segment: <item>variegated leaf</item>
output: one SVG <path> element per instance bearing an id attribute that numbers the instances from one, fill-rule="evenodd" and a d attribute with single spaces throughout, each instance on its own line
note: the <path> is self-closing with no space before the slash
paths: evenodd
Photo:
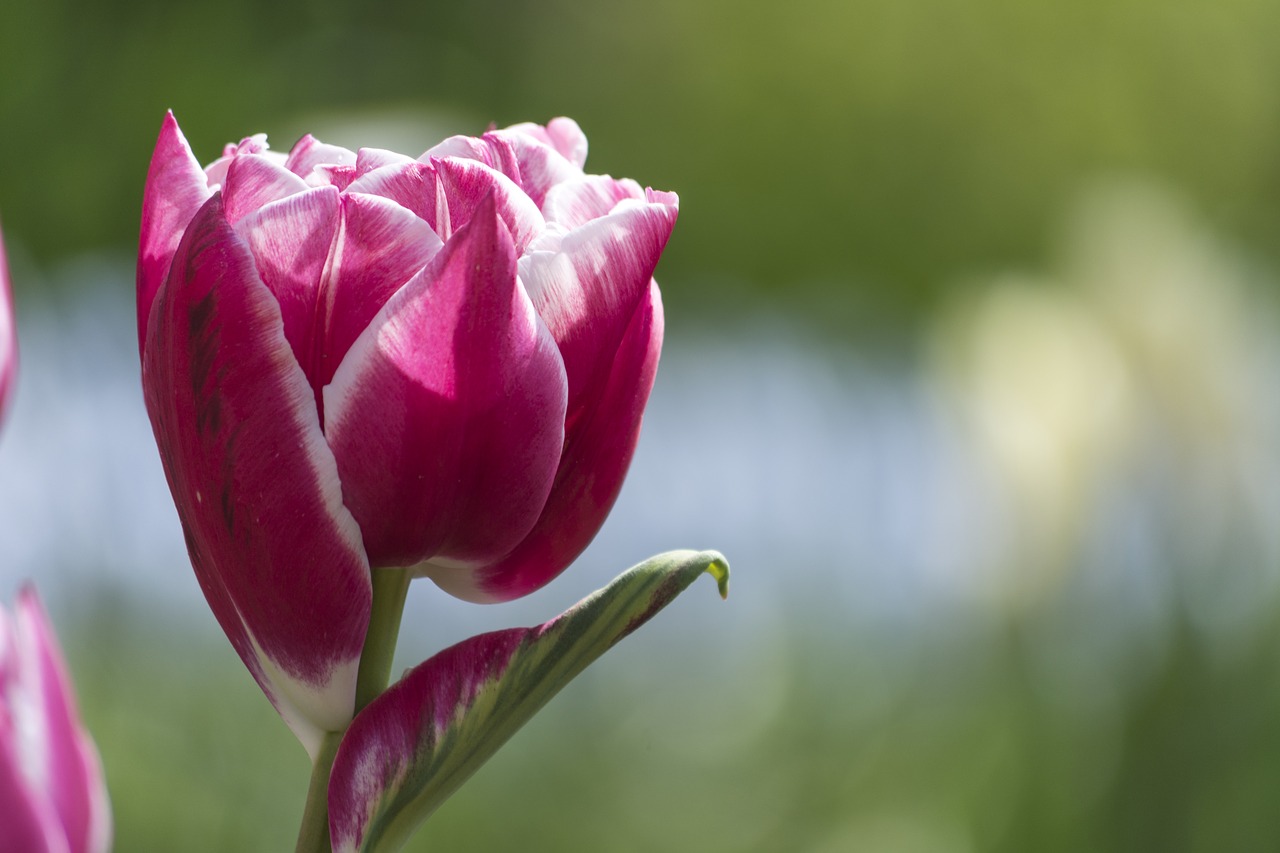
<path id="1" fill-rule="evenodd" d="M 415 829 L 555 694 L 598 657 L 657 613 L 705 571 L 716 578 L 722 597 L 728 594 L 728 564 L 718 552 L 676 551 L 654 557 L 628 571 L 557 618 L 537 627 L 503 630 L 473 637 L 445 650 L 414 669 L 361 712 L 352 723 L 337 752 L 329 788 L 330 829 L 334 851 L 397 851 Z"/>

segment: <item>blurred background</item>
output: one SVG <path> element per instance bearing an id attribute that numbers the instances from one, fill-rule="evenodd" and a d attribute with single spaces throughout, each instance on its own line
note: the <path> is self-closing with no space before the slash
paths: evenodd
<path id="1" fill-rule="evenodd" d="M 193 580 L 140 397 L 131 286 L 143 179 L 164 110 L 172 108 L 202 162 L 242 136 L 264 131 L 281 151 L 307 130 L 328 141 L 418 153 L 448 134 L 570 114 L 592 142 L 588 168 L 680 193 L 681 219 L 658 273 L 667 307 L 668 343 L 633 471 L 611 520 L 581 560 L 548 588 L 515 604 L 479 608 L 453 601 L 425 582 L 411 591 L 397 662 L 405 668 L 471 633 L 546 620 L 642 557 L 674 547 L 718 547 L 735 567 L 727 604 L 703 581 L 564 692 L 430 821 L 411 850 L 981 853 L 988 851 L 1273 851 L 1280 841 L 1280 317 L 1275 308 L 1280 257 L 1280 5 L 1262 0 L 1031 0 L 800 0 L 787 4 L 733 0 L 393 2 L 227 0 L 201 6 L 138 0 L 47 0 L 0 6 L 0 199 L 19 312 L 21 383 L 0 447 L 0 599 L 11 601 L 21 577 L 34 577 L 50 606 L 108 772 L 120 851 L 289 850 L 301 812 L 309 762 L 223 639 Z"/>

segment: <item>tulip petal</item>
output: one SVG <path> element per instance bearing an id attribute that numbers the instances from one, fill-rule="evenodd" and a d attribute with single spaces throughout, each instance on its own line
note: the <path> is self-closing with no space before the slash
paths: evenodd
<path id="1" fill-rule="evenodd" d="M 543 215 L 548 223 L 555 223 L 569 230 L 585 225 L 592 220 L 606 216 L 612 212 L 620 202 L 629 199 L 646 201 L 646 192 L 636 181 L 628 179 L 616 180 L 607 176 L 585 175 L 573 180 L 562 182 L 550 190 L 542 206 Z"/>
<path id="2" fill-rule="evenodd" d="M 315 342 L 317 302 L 325 269 L 329 261 L 340 220 L 339 192 L 331 186 L 323 186 L 283 198 L 246 215 L 235 224 L 235 230 L 248 245 L 254 257 L 259 277 L 275 296 L 282 313 L 285 335 L 299 363 L 306 369 L 316 348 Z"/>
<path id="3" fill-rule="evenodd" d="M 308 180 L 316 166 L 330 165 L 355 166 L 357 155 L 348 149 L 339 146 L 322 143 L 310 134 L 305 134 L 291 149 L 284 164 L 287 169 L 304 180 Z"/>
<path id="4" fill-rule="evenodd" d="M 447 200 L 451 227 L 455 231 L 468 222 L 484 199 L 491 197 L 514 242 L 517 256 L 524 253 L 525 249 L 545 228 L 543 216 L 529 196 L 508 177 L 473 160 L 453 158 L 444 158 L 432 161 Z M 448 238 L 443 232 L 441 237 Z"/>
<path id="5" fill-rule="evenodd" d="M 358 715 L 339 745 L 331 776 L 328 797 L 331 840 L 335 853 L 397 850 L 426 818 L 562 688 L 613 645 L 640 627 L 706 571 L 715 577 L 722 596 L 728 593 L 729 564 L 716 552 L 681 551 L 657 556 L 631 569 L 554 620 L 532 628 L 505 630 L 473 637 L 443 651 L 412 670 Z"/>
<path id="6" fill-rule="evenodd" d="M 391 164 L 370 170 L 354 180 L 347 188 L 348 193 L 361 193 L 379 196 L 392 200 L 414 213 L 426 222 L 439 234 L 448 234 L 447 201 L 438 189 L 438 183 L 434 169 L 428 164 L 415 162 L 405 164 Z M 442 209 L 445 217 L 442 224 L 438 224 L 438 218 Z"/>
<path id="7" fill-rule="evenodd" d="M 555 482 L 539 520 L 518 547 L 501 561 L 469 573 L 432 570 L 428 574 L 442 589 L 468 601 L 502 601 L 517 598 L 537 590 L 560 574 L 589 544 L 603 524 L 620 491 L 638 440 L 643 412 L 656 375 L 664 329 L 662 305 L 656 282 L 650 284 L 649 297 L 636 310 L 603 387 L 591 397 L 594 402 L 570 422 Z"/>
<path id="8" fill-rule="evenodd" d="M 290 171 L 282 164 L 263 154 L 249 154 L 236 156 L 229 165 L 223 193 L 224 216 L 232 225 L 244 216 L 272 202 L 309 190 L 308 184 Z"/>
<path id="9" fill-rule="evenodd" d="M 519 185 L 540 208 L 548 192 L 558 184 L 578 178 L 582 176 L 581 164 L 576 164 L 544 140 L 535 135 L 512 128 L 486 134 L 484 139 L 492 145 L 504 144 L 511 149 L 519 169 Z M 583 155 L 585 161 L 585 137 Z"/>
<path id="10" fill-rule="evenodd" d="M 512 549 L 532 527 L 551 487 L 562 443 L 566 379 L 558 350 L 516 278 L 514 248 L 490 198 L 483 200 L 468 225 L 458 231 L 420 275 L 395 294 L 351 348 L 324 394 L 325 432 L 337 460 L 347 506 L 359 522 L 372 566 L 411 566 L 433 556 L 452 565 L 491 561 Z"/>
<path id="11" fill-rule="evenodd" d="M 350 347 L 396 291 L 423 269 L 442 247 L 441 240 L 426 222 L 396 202 L 382 197 L 349 191 L 342 196 L 342 223 L 338 242 L 322 285 L 316 325 L 323 332 L 306 368 L 316 388 L 321 389 L 330 382 Z"/>
<path id="12" fill-rule="evenodd" d="M 79 722 L 79 713 L 70 687 L 71 681 L 52 629 L 33 589 L 27 586 L 20 592 L 16 606 L 15 621 L 19 647 L 31 655 L 30 665 L 38 691 L 39 716 L 44 723 L 46 744 L 44 772 L 48 792 L 71 851 L 103 851 L 108 848 L 111 831 L 110 816 L 100 763 L 95 746 Z"/>
<path id="13" fill-rule="evenodd" d="M 28 853 L 69 853 L 69 847 L 51 804 L 33 791 L 22 770 L 22 757 L 19 753 L 17 738 L 5 736 L 4 726 L 0 724 L 0 850 Z"/>
<path id="14" fill-rule="evenodd" d="M 288 345 L 277 301 L 258 276 L 251 253 L 224 218 L 220 193 L 197 212 L 175 255 L 174 270 L 157 297 L 143 363 L 144 396 L 197 577 L 217 619 L 264 692 L 314 756 L 322 731 L 341 730 L 352 714 L 356 671 L 371 607 L 371 581 L 358 526 L 343 505 L 336 464 L 320 430 L 312 389 Z"/>
<path id="15" fill-rule="evenodd" d="M 532 252 L 521 260 L 520 275 L 538 311 L 548 325 L 564 357 L 569 380 L 569 417 L 572 422 L 591 401 L 589 390 L 598 387 L 610 370 L 614 354 L 641 301 L 645 298 L 657 263 L 678 215 L 675 205 L 641 203 L 626 199 L 610 215 L 593 220 L 561 237 L 559 252 Z"/>
<path id="16" fill-rule="evenodd" d="M 522 123 L 511 126 L 506 130 L 523 134 L 551 147 L 567 160 L 581 169 L 585 166 L 588 150 L 588 141 L 577 122 L 567 117 L 557 117 L 548 122 L 545 128 L 533 123 Z"/>
<path id="17" fill-rule="evenodd" d="M 166 114 L 150 163 L 143 200 L 137 281 L 137 312 L 140 355 L 144 348 L 149 313 L 156 294 L 168 273 L 173 256 L 186 225 L 211 193 L 206 177 L 170 110 Z"/>

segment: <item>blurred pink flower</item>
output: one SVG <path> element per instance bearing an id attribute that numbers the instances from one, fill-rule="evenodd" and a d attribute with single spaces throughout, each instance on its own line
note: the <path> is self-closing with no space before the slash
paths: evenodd
<path id="1" fill-rule="evenodd" d="M 80 723 L 69 677 L 55 636 L 33 587 L 20 591 L 12 617 L 0 607 L 0 850 L 27 853 L 90 853 L 109 849 L 111 834 L 110 810 L 98 754 L 90 737 Z"/>

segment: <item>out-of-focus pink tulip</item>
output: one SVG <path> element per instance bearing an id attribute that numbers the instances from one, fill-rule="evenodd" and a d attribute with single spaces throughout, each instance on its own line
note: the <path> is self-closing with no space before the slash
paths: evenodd
<path id="1" fill-rule="evenodd" d="M 0 607 L 0 850 L 27 853 L 90 853 L 109 849 L 111 833 L 110 811 L 98 755 L 90 737 L 80 724 L 69 678 L 55 636 L 34 589 L 27 587 L 20 591 L 12 617 Z"/>
<path id="2" fill-rule="evenodd" d="M 17 359 L 16 338 L 14 322 L 12 298 L 7 261 L 2 235 L 0 233 L 0 420 L 2 420 L 12 391 Z"/>
<path id="3" fill-rule="evenodd" d="M 222 158 L 201 169 L 171 114 L 163 123 L 145 193 L 138 273 L 138 326 L 146 403 L 197 574 L 217 618 L 261 686 L 305 743 L 344 726 L 352 714 L 355 672 L 370 614 L 370 568 L 403 567 L 470 601 L 506 600 L 532 592 L 559 574 L 593 538 L 615 500 L 633 452 L 661 348 L 663 317 L 653 272 L 677 217 L 677 196 L 583 171 L 587 143 L 575 122 L 563 118 L 446 140 L 416 159 L 374 148 L 351 152 L 304 136 L 286 156 L 271 152 L 260 135 L 226 147 Z"/>

